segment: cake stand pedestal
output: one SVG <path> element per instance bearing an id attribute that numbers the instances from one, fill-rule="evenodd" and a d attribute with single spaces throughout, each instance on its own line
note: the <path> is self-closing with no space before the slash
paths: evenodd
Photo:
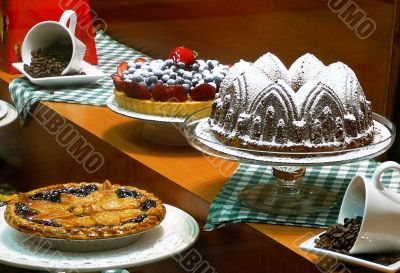
<path id="1" fill-rule="evenodd" d="M 228 146 L 217 140 L 214 136 L 208 123 L 208 118 L 203 118 L 205 109 L 196 112 L 187 118 L 183 126 L 185 137 L 191 145 L 203 153 L 230 160 L 259 165 L 267 165 L 272 166 L 272 175 L 276 178 L 274 183 L 265 184 L 247 187 L 238 193 L 238 201 L 243 205 L 256 211 L 281 215 L 298 215 L 319 212 L 331 207 L 340 201 L 337 195 L 321 187 L 313 186 L 301 183 L 307 166 L 317 166 L 343 164 L 373 158 L 387 151 L 393 143 L 395 134 L 395 126 L 387 119 L 373 112 L 374 126 L 374 138 L 373 142 L 365 146 L 347 150 L 309 153 L 281 152 L 262 151 Z"/>
<path id="2" fill-rule="evenodd" d="M 276 183 L 271 183 L 248 187 L 238 193 L 238 200 L 242 205 L 255 210 L 273 214 L 286 215 L 297 215 L 307 213 L 317 212 L 331 207 L 339 202 L 338 196 L 334 193 L 328 191 L 321 187 L 307 185 L 302 183 L 302 179 L 305 174 L 306 168 L 301 167 L 276 166 L 272 168 L 272 174 L 276 179 Z"/>

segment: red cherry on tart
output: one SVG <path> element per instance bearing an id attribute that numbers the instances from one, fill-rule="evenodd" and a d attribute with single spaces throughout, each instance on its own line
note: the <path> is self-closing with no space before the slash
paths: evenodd
<path id="1" fill-rule="evenodd" d="M 169 59 L 171 59 L 176 63 L 183 62 L 185 65 L 187 67 L 195 62 L 196 59 L 198 55 L 197 52 L 194 51 L 189 49 L 182 46 L 181 47 L 177 47 L 172 50 L 169 54 Z"/>
<path id="2" fill-rule="evenodd" d="M 215 98 L 216 90 L 216 88 L 210 84 L 204 83 L 205 84 L 201 84 L 192 89 L 189 93 L 192 99 L 196 101 L 204 101 L 211 100 Z"/>

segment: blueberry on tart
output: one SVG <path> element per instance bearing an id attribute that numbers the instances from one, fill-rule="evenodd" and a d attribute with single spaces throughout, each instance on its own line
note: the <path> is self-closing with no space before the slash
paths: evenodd
<path id="1" fill-rule="evenodd" d="M 131 235 L 151 228 L 161 223 L 165 216 L 166 210 L 161 200 L 153 194 L 131 186 L 122 186 L 106 181 L 102 184 L 98 183 L 69 183 L 43 187 L 26 193 L 22 193 L 8 203 L 5 214 L 5 218 L 9 225 L 24 233 L 38 236 L 74 240 L 103 239 Z"/>

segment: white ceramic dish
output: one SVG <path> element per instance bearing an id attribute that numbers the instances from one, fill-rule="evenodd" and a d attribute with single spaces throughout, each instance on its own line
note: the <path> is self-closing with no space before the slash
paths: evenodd
<path id="1" fill-rule="evenodd" d="M 10 104 L 6 102 L 2 101 L 0 101 L 0 111 L 2 116 L 0 119 L 0 127 L 4 127 L 8 125 L 16 120 L 18 116 L 18 114 L 15 108 Z M 5 116 L 4 114 L 5 112 Z"/>
<path id="2" fill-rule="evenodd" d="M 13 63 L 12 65 L 33 83 L 41 86 L 48 87 L 57 87 L 68 86 L 81 85 L 95 81 L 96 81 L 104 77 L 105 75 L 104 73 L 94 66 L 84 61 L 82 61 L 81 71 L 85 73 L 85 75 L 57 76 L 59 77 L 32 78 L 29 74 L 25 72 L 24 68 L 24 64 L 22 62 L 18 63 Z"/>
<path id="3" fill-rule="evenodd" d="M 331 257 L 337 259 L 338 261 L 342 261 L 357 265 L 385 272 L 395 272 L 400 270 L 400 261 L 393 264 L 387 266 L 372 262 L 356 257 L 351 256 L 327 250 L 316 248 L 314 242 L 322 233 L 315 236 L 301 244 L 300 247 L 303 251 L 314 253 L 320 256 L 327 257 Z"/>
<path id="4" fill-rule="evenodd" d="M 0 101 L 0 120 L 4 118 L 7 114 L 9 110 L 9 108 L 6 102 L 2 101 Z"/>
<path id="5" fill-rule="evenodd" d="M 125 236 L 105 239 L 81 240 L 69 240 L 54 238 L 49 238 L 31 235 L 28 236 L 31 241 L 37 245 L 45 245 L 52 249 L 57 250 L 69 252 L 93 252 L 106 251 L 121 248 L 134 243 L 136 241 L 143 235 L 148 232 L 158 227 L 158 225 L 150 229 L 138 233 Z M 21 232 L 23 236 L 27 236 L 26 235 Z"/>
<path id="6" fill-rule="evenodd" d="M 120 107 L 115 100 L 115 95 L 111 95 L 108 99 L 107 102 L 107 106 L 113 111 L 122 115 L 124 115 L 130 117 L 147 121 L 161 122 L 170 123 L 183 123 L 185 120 L 185 118 L 177 117 L 172 117 L 160 116 L 145 114 L 139 113 Z"/>
<path id="7" fill-rule="evenodd" d="M 199 234 L 199 227 L 195 219 L 185 212 L 175 207 L 169 205 L 165 205 L 167 211 L 166 216 L 161 224 L 155 228 L 144 233 L 137 241 L 130 245 L 121 248 L 108 251 L 96 252 L 65 252 L 51 249 L 48 245 L 44 244 L 40 245 L 32 241 L 30 236 L 24 235 L 8 226 L 4 219 L 0 219 L 0 263 L 22 268 L 37 270 L 45 270 L 49 272 L 61 272 L 65 271 L 84 272 L 88 272 L 119 268 L 128 268 L 155 262 L 170 257 L 185 250 L 194 244 Z M 0 209 L 0 213 L 4 213 L 4 207 Z"/>

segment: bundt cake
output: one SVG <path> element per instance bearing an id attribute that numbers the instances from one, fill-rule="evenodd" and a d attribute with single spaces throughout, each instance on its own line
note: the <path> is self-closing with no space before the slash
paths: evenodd
<path id="1" fill-rule="evenodd" d="M 326 66 L 312 54 L 305 54 L 295 61 L 288 70 L 274 54 L 267 53 L 253 63 L 241 61 L 232 66 L 222 83 L 217 97 L 212 106 L 211 114 L 208 121 L 213 134 L 222 142 L 231 146 L 261 150 L 295 152 L 333 151 L 357 147 L 370 143 L 373 139 L 373 123 L 371 107 L 371 103 L 367 101 L 362 88 L 354 72 L 345 63 L 337 62 Z"/>

